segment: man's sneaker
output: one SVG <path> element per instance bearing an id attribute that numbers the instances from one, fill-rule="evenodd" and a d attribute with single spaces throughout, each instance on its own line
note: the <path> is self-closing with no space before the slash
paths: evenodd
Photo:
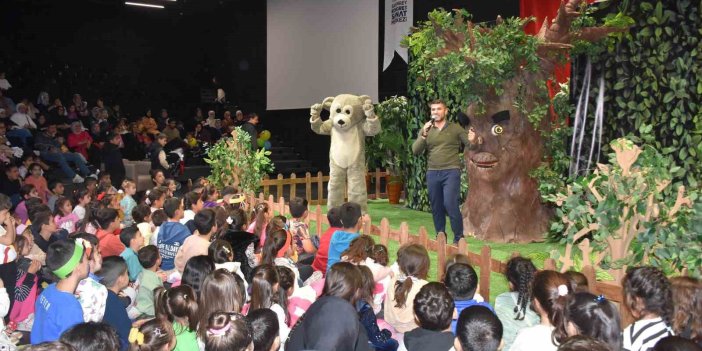
<path id="1" fill-rule="evenodd" d="M 77 174 L 76 174 L 73 179 L 73 183 L 82 183 L 84 182 L 84 178 L 83 178 Z"/>
<path id="2" fill-rule="evenodd" d="M 93 174 L 87 176 L 88 178 L 92 178 L 97 180 L 97 173 L 93 173 Z"/>

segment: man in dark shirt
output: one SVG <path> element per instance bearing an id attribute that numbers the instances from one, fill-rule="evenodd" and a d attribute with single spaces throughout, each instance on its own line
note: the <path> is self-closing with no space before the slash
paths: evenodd
<path id="1" fill-rule="evenodd" d="M 468 132 L 456 123 L 448 122 L 446 118 L 448 110 L 445 103 L 440 100 L 435 100 L 430 103 L 430 107 L 432 116 L 430 121 L 425 124 L 412 146 L 413 154 L 418 155 L 427 150 L 427 171 L 426 175 L 429 199 L 432 211 L 434 225 L 437 232 L 446 232 L 446 214 L 450 219 L 451 227 L 454 233 L 454 243 L 458 242 L 463 236 L 463 221 L 459 206 L 460 199 L 461 159 L 459 152 L 461 144 L 467 147 L 471 146 L 470 142 L 475 136 L 472 130 Z"/>
<path id="2" fill-rule="evenodd" d="M 256 125 L 259 123 L 259 117 L 256 113 L 252 113 L 248 115 L 246 122 L 240 127 L 251 136 L 251 147 L 254 152 L 258 149 Z"/>

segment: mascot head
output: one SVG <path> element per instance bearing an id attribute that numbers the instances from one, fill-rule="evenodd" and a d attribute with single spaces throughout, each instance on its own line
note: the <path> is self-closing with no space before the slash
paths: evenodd
<path id="1" fill-rule="evenodd" d="M 363 109 L 363 102 L 371 97 L 365 95 L 359 96 L 348 94 L 342 94 L 332 98 L 327 98 L 324 102 L 324 108 L 330 111 L 330 120 L 332 120 L 333 128 L 339 131 L 345 131 L 352 128 L 365 119 L 365 115 Z"/>

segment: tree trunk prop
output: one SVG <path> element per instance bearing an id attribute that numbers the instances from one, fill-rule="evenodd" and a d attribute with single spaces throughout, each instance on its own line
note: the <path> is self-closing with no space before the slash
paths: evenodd
<path id="1" fill-rule="evenodd" d="M 468 122 L 467 129 L 472 129 L 476 136 L 464 153 L 469 182 L 469 189 L 462 211 L 466 233 L 474 235 L 480 239 L 499 242 L 530 242 L 543 240 L 553 213 L 541 200 L 536 180 L 529 176 L 529 172 L 537 168 L 543 160 L 544 146 L 543 133 L 549 130 L 549 118 L 544 118 L 548 112 L 549 98 L 545 88 L 546 82 L 552 75 L 555 66 L 571 49 L 573 40 L 595 41 L 609 34 L 627 29 L 611 27 L 582 28 L 577 31 L 571 31 L 571 22 L 580 15 L 579 8 L 584 0 L 570 0 L 562 4 L 554 21 L 546 20 L 537 36 L 538 42 L 535 52 L 538 58 L 538 69 L 528 69 L 527 63 L 518 63 L 513 66 L 514 74 L 500 84 L 485 83 L 477 100 L 469 105 L 467 110 Z M 477 48 L 476 33 L 497 32 L 503 21 L 499 16 L 495 28 L 480 27 L 475 29 L 471 22 L 463 23 L 463 16 L 456 16 L 453 28 L 461 30 L 448 29 L 433 21 L 436 36 L 445 44 L 435 57 L 460 54 L 469 69 L 480 70 L 478 62 L 484 57 L 472 56 L 474 52 L 485 53 L 484 48 Z M 505 52 L 516 51 L 525 43 L 511 42 Z M 474 84 L 467 89 L 476 89 Z"/>

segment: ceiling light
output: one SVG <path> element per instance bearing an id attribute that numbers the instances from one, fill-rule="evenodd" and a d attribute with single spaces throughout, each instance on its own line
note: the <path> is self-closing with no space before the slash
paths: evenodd
<path id="1" fill-rule="evenodd" d="M 163 9 L 165 7 L 161 5 L 156 5 L 143 3 L 129 2 L 125 2 L 125 5 L 138 6 L 144 7 L 155 8 Z"/>

